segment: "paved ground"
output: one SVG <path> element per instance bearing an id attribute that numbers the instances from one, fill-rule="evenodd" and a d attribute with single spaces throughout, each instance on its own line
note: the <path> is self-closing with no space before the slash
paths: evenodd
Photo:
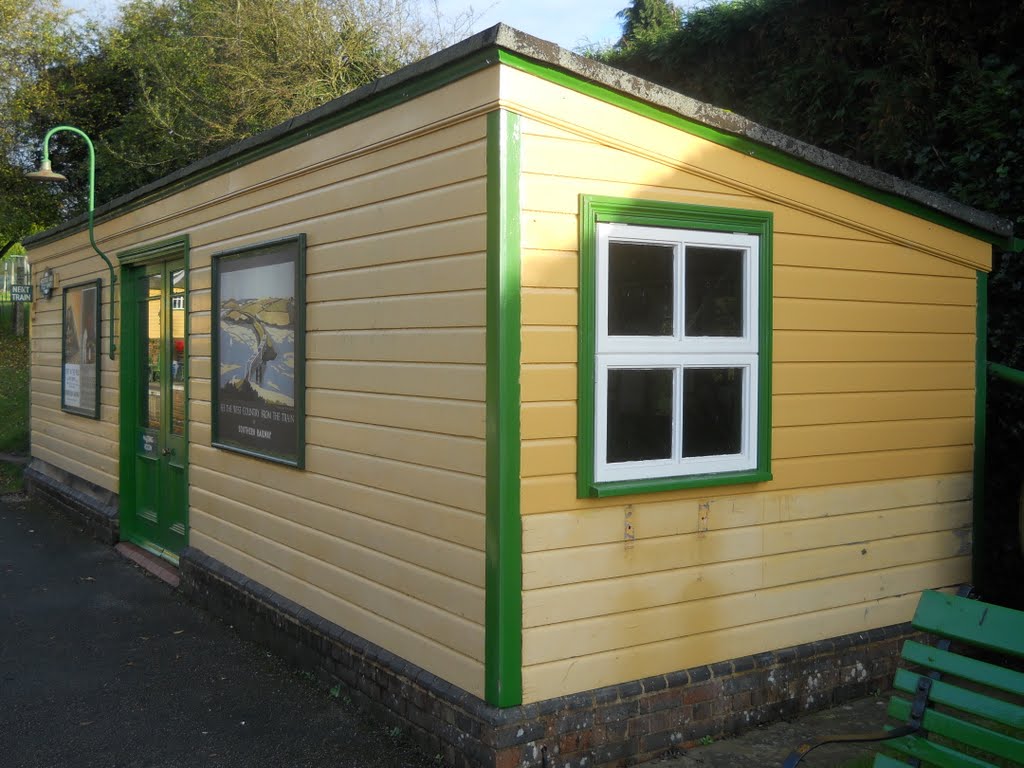
<path id="1" fill-rule="evenodd" d="M 6 768 L 172 768 L 177 766 L 383 768 L 415 767 L 433 764 L 404 744 L 399 735 L 367 723 L 348 707 L 183 599 L 178 593 L 118 555 L 113 549 L 88 539 L 63 518 L 10 497 L 0 499 L 0 764 Z"/>
<path id="2" fill-rule="evenodd" d="M 792 723 L 778 723 L 753 730 L 738 737 L 724 740 L 690 750 L 685 754 L 654 762 L 651 768 L 777 768 L 793 748 L 815 736 L 878 731 L 886 721 L 885 712 L 888 701 L 886 697 L 871 697 L 802 718 Z M 810 768 L 869 768 L 878 745 L 848 743 L 823 745 L 807 755 L 801 765 Z"/>
<path id="3" fill-rule="evenodd" d="M 21 498 L 0 496 L 0 766 L 7 768 L 173 768 L 179 766 L 381 768 L 421 768 L 436 765 L 431 756 L 418 755 L 396 734 L 363 720 L 343 698 L 334 698 L 253 644 L 239 638 L 232 629 L 185 601 L 178 592 L 76 529 L 68 521 Z M 780 765 L 789 749 L 814 733 L 858 732 L 877 729 L 884 719 L 884 701 L 870 699 L 791 723 L 767 727 L 652 763 L 657 768 L 762 768 Z M 804 761 L 808 767 L 849 766 L 863 747 L 824 747 Z"/>

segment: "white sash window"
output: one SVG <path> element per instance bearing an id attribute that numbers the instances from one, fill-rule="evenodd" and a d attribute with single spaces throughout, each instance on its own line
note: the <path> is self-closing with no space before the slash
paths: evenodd
<path id="1" fill-rule="evenodd" d="M 759 237 L 752 235 L 607 223 L 597 224 L 593 479 L 597 483 L 745 471 L 757 468 L 759 295 Z"/>

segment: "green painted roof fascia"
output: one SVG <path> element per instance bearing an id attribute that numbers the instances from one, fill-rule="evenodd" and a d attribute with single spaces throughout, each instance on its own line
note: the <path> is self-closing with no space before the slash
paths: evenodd
<path id="1" fill-rule="evenodd" d="M 683 97 L 681 103 L 698 106 L 702 116 L 708 119 L 713 113 L 749 133 L 757 133 L 774 140 L 774 146 L 744 135 L 734 133 L 648 100 L 652 90 L 658 90 L 674 96 L 680 95 L 642 80 L 647 98 L 622 91 L 603 83 L 581 78 L 580 73 L 570 72 L 508 50 L 501 50 L 498 55 L 501 63 L 539 77 L 744 154 L 962 233 L 1004 249 L 1018 252 L 1023 249 L 1024 241 L 1013 239 L 1011 222 L 963 205 L 910 183 L 763 127 L 734 114 Z M 903 189 L 901 193 L 869 184 L 869 178 L 888 187 Z M 942 205 L 948 212 L 931 207 L 926 201 Z M 958 217 L 956 209 L 975 222 Z M 818 157 L 817 163 L 806 156 Z"/>

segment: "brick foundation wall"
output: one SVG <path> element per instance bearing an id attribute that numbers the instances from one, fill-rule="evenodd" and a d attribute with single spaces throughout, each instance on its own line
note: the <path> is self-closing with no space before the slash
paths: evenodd
<path id="1" fill-rule="evenodd" d="M 328 685 L 343 684 L 346 695 L 383 722 L 401 728 L 428 756 L 441 755 L 446 765 L 467 768 L 586 768 L 629 765 L 657 757 L 672 749 L 685 749 L 704 738 L 731 735 L 758 725 L 825 708 L 889 687 L 903 640 L 918 635 L 908 623 L 693 668 L 508 709 L 499 709 L 299 606 L 191 547 L 180 555 L 182 587 L 191 599 L 231 622 L 240 631 L 317 676 Z"/>
<path id="2" fill-rule="evenodd" d="M 112 545 L 119 541 L 119 508 L 117 495 L 63 471 L 35 458 L 26 469 L 24 475 L 26 490 L 31 497 L 49 504 L 75 524 L 82 527 L 96 540 Z"/>

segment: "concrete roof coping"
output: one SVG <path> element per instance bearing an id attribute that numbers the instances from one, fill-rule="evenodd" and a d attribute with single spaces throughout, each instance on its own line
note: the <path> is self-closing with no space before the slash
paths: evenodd
<path id="1" fill-rule="evenodd" d="M 988 233 L 1009 239 L 1013 237 L 1013 224 L 1009 220 L 956 202 L 945 196 L 765 127 L 743 117 L 572 52 L 504 24 L 499 23 L 464 40 L 260 133 L 236 143 L 103 205 L 95 210 L 95 219 L 108 218 L 119 209 L 141 202 L 165 188 L 258 149 L 286 136 L 296 134 L 324 119 L 338 114 L 381 93 L 394 89 L 475 54 L 502 49 L 629 96 L 684 118 L 757 143 L 879 191 L 901 197 Z M 24 239 L 26 245 L 50 240 L 85 227 L 88 217 L 83 214 L 56 227 Z"/>

